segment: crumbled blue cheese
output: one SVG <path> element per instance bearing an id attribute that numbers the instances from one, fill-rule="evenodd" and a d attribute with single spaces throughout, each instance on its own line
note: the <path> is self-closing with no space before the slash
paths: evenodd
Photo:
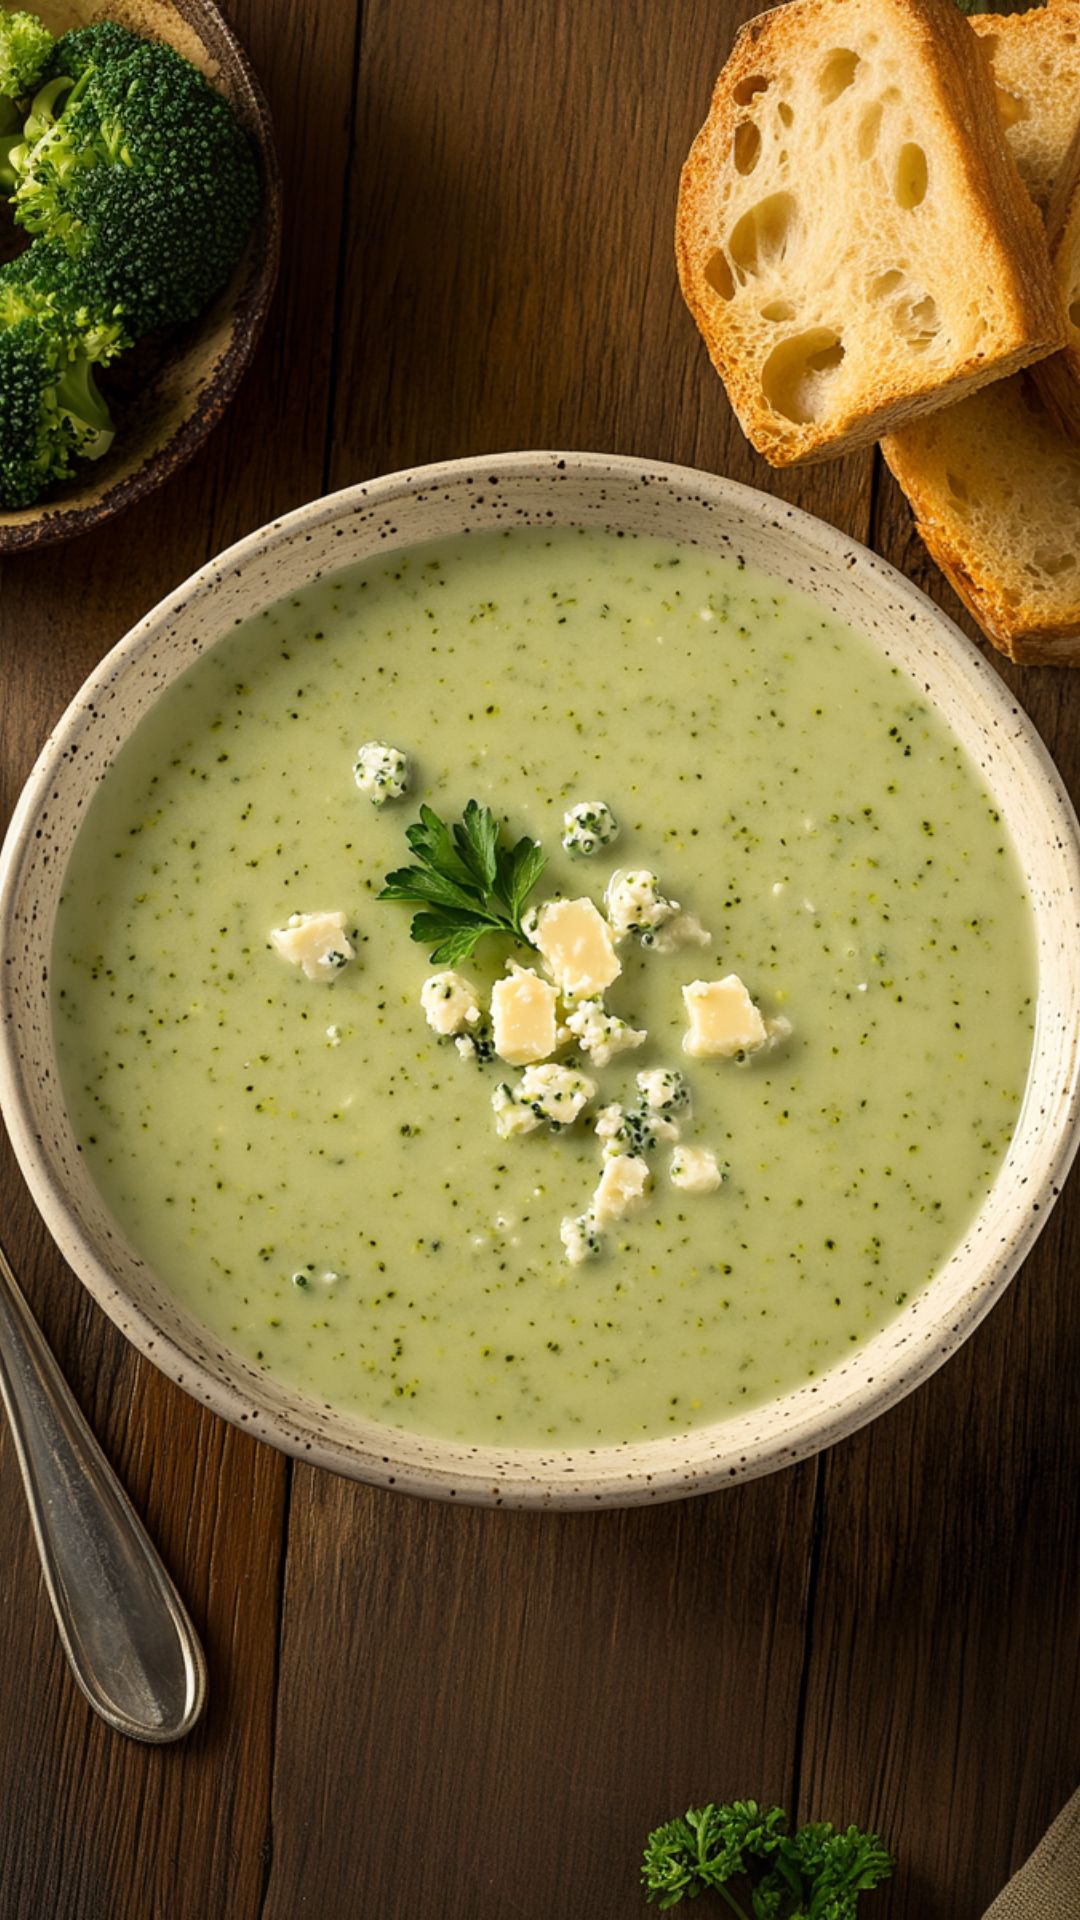
<path id="1" fill-rule="evenodd" d="M 528 1067 L 514 1088 L 502 1082 L 491 1097 L 497 1132 L 507 1138 L 530 1132 L 545 1122 L 556 1131 L 573 1124 L 597 1090 L 595 1082 L 576 1070 L 553 1063 Z"/>
<path id="2" fill-rule="evenodd" d="M 497 1132 L 501 1138 L 510 1139 L 532 1132 L 540 1125 L 540 1121 L 530 1107 L 519 1102 L 509 1084 L 502 1082 L 492 1092 L 491 1101 Z"/>
<path id="3" fill-rule="evenodd" d="M 601 1237 L 592 1214 L 588 1211 L 580 1216 L 565 1216 L 560 1224 L 560 1237 L 569 1263 L 573 1266 L 578 1266 L 601 1252 Z"/>
<path id="4" fill-rule="evenodd" d="M 605 893 L 605 907 L 609 924 L 616 944 L 632 934 L 645 946 L 667 954 L 686 944 L 710 945 L 711 936 L 695 916 L 682 910 L 679 903 L 661 894 L 656 874 L 648 870 L 616 870 L 612 875 Z"/>
<path id="5" fill-rule="evenodd" d="M 556 1049 L 556 989 L 531 969 L 524 969 L 511 961 L 507 978 L 496 981 L 492 989 L 491 1002 L 495 1052 L 509 1065 L 522 1066 L 547 1059 Z"/>
<path id="6" fill-rule="evenodd" d="M 590 999 L 580 1003 L 567 1014 L 566 1023 L 567 1035 L 575 1038 L 582 1052 L 598 1067 L 606 1067 L 617 1054 L 638 1048 L 647 1038 L 647 1030 L 636 1030 L 619 1017 L 606 1011 L 599 999 Z"/>
<path id="7" fill-rule="evenodd" d="M 651 1173 L 644 1159 L 636 1155 L 620 1154 L 606 1159 L 589 1211 L 596 1227 L 600 1230 L 639 1208 L 651 1183 Z"/>
<path id="8" fill-rule="evenodd" d="M 560 1225 L 560 1237 L 568 1260 L 574 1267 L 601 1251 L 604 1229 L 639 1208 L 651 1186 L 652 1175 L 644 1155 L 655 1148 L 661 1139 L 679 1140 L 678 1125 L 650 1111 L 642 1098 L 637 1108 L 629 1112 L 615 1103 L 603 1109 L 596 1119 L 595 1130 L 603 1145 L 602 1169 L 588 1209 L 581 1216 L 565 1216 Z"/>
<path id="9" fill-rule="evenodd" d="M 455 1048 L 462 1059 L 477 1065 L 487 1064 L 496 1056 L 491 1025 L 487 1019 L 482 1017 L 478 1024 L 465 1033 L 455 1036 L 454 1041 Z"/>
<path id="10" fill-rule="evenodd" d="M 602 1251 L 604 1229 L 639 1209 L 651 1185 L 651 1173 L 644 1159 L 634 1154 L 620 1153 L 605 1159 L 600 1177 L 587 1210 L 580 1216 L 565 1216 L 560 1224 L 560 1237 L 569 1265 L 578 1266 Z"/>
<path id="11" fill-rule="evenodd" d="M 669 1163 L 669 1177 L 674 1187 L 691 1194 L 705 1194 L 716 1190 L 722 1185 L 724 1174 L 713 1151 L 707 1148 L 697 1148 L 681 1145 L 674 1150 Z"/>
<path id="12" fill-rule="evenodd" d="M 598 997 L 619 976 L 622 966 L 615 952 L 610 926 L 589 898 L 546 901 L 529 914 L 525 923 L 526 936 L 540 953 L 559 991 L 566 1000 Z"/>
<path id="13" fill-rule="evenodd" d="M 406 754 L 398 748 L 381 741 L 371 741 L 359 747 L 354 767 L 354 778 L 359 789 L 378 807 L 402 797 L 408 787 L 410 770 Z"/>
<path id="14" fill-rule="evenodd" d="M 636 1083 L 645 1106 L 653 1113 L 670 1119 L 677 1113 L 689 1114 L 691 1102 L 690 1090 L 684 1076 L 675 1069 L 659 1067 L 637 1073 Z"/>
<path id="15" fill-rule="evenodd" d="M 282 958 L 301 969 L 308 979 L 326 982 L 330 980 L 354 957 L 354 949 L 344 932 L 346 917 L 344 912 L 325 911 L 307 914 L 299 913 L 291 915 L 283 928 L 271 930 L 269 938 L 274 948 Z"/>
<path id="16" fill-rule="evenodd" d="M 654 1151 L 661 1142 L 679 1140 L 680 1130 L 676 1121 L 652 1111 L 642 1099 L 635 1107 L 627 1108 L 614 1102 L 600 1110 L 595 1121 L 595 1130 L 606 1157 L 643 1154 Z"/>
<path id="17" fill-rule="evenodd" d="M 565 812 L 562 845 L 567 852 L 588 857 L 614 842 L 619 830 L 619 825 L 610 807 L 603 801 L 579 802 Z"/>
<path id="18" fill-rule="evenodd" d="M 764 1019 L 739 976 L 732 974 L 718 981 L 695 981 L 683 987 L 683 996 L 690 1025 L 683 1041 L 684 1052 L 696 1058 L 732 1058 L 754 1052 L 766 1045 L 769 1036 Z"/>
<path id="19" fill-rule="evenodd" d="M 451 969 L 430 976 L 421 987 L 420 1001 L 429 1027 L 437 1034 L 444 1037 L 466 1034 L 481 1022 L 482 1012 L 478 994 L 466 977 Z"/>

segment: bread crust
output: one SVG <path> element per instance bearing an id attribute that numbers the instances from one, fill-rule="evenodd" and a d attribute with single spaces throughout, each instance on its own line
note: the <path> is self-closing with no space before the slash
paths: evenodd
<path id="1" fill-rule="evenodd" d="M 1080 666 L 1080 600 L 1057 620 L 1042 617 L 1034 604 L 1012 596 L 1000 575 L 990 570 L 980 547 L 966 536 L 960 516 L 949 512 L 946 492 L 908 435 L 901 434 L 884 439 L 881 453 L 912 507 L 917 530 L 926 548 L 980 628 L 1000 651 L 1017 663 Z"/>
<path id="2" fill-rule="evenodd" d="M 938 114 L 953 131 L 953 152 L 961 168 L 970 210 L 971 247 L 993 260 L 1005 318 L 995 351 L 975 350 L 942 379 L 913 364 L 907 378 L 871 377 L 843 416 L 796 423 L 774 411 L 762 394 L 760 363 L 747 364 L 729 335 L 725 298 L 710 285 L 704 269 L 719 245 L 712 209 L 718 180 L 729 172 L 739 108 L 735 90 L 795 57 L 807 22 L 835 17 L 840 45 L 845 0 L 790 0 L 790 4 L 757 17 L 743 27 L 715 87 L 709 113 L 682 170 L 676 225 L 676 253 L 681 289 L 748 438 L 774 466 L 810 464 L 868 444 L 905 420 L 915 418 L 1057 350 L 1064 341 L 1064 324 L 1052 279 L 1045 232 L 1001 134 L 988 62 L 953 0 L 877 0 L 882 12 L 905 25 Z"/>
<path id="3" fill-rule="evenodd" d="M 1080 121 L 1053 189 L 1045 218 L 1058 292 L 1065 312 L 1066 343 L 1062 351 L 1049 358 L 1032 372 L 1050 411 L 1067 437 L 1080 441 L 1080 326 L 1072 316 L 1080 289 Z"/>

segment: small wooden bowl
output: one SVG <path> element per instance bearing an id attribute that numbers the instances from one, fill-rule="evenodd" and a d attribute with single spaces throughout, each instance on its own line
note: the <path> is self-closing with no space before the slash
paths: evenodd
<path id="1" fill-rule="evenodd" d="M 188 460 L 221 418 L 252 356 L 263 327 L 276 280 L 281 241 L 281 185 L 268 106 L 244 51 L 211 0 L 112 0 L 105 6 L 43 0 L 33 8 L 55 33 L 107 16 L 151 37 L 167 41 L 199 67 L 230 102 L 253 141 L 263 196 L 249 243 L 227 287 L 196 321 L 140 343 L 102 378 L 117 429 L 113 446 L 103 459 L 81 466 L 77 476 L 31 508 L 0 512 L 0 553 L 55 543 L 89 531 L 153 490 Z M 0 210 L 0 227 L 11 221 Z"/>

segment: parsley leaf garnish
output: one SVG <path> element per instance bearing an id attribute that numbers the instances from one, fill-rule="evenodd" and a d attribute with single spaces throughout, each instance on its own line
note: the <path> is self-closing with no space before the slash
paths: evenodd
<path id="1" fill-rule="evenodd" d="M 430 961 L 451 966 L 469 957 L 484 936 L 495 933 L 527 945 L 522 925 L 522 912 L 546 865 L 545 856 L 538 843 L 524 836 L 511 846 L 502 844 L 499 825 L 491 810 L 470 799 L 461 820 L 448 827 L 428 805 L 421 806 L 420 819 L 406 829 L 406 838 L 417 863 L 388 873 L 378 899 L 406 901 L 422 906 L 411 922 L 412 939 L 431 944 Z"/>
<path id="2" fill-rule="evenodd" d="M 748 1801 L 695 1809 L 655 1830 L 647 1841 L 642 1872 L 648 1900 L 667 1910 L 710 1889 L 739 1920 L 827 1920 L 855 1920 L 860 1893 L 872 1890 L 892 1873 L 892 1860 L 876 1836 L 853 1827 L 837 1832 L 830 1823 L 809 1823 L 790 1835 L 785 1810 Z M 749 1899 L 749 1912 L 739 1895 Z"/>

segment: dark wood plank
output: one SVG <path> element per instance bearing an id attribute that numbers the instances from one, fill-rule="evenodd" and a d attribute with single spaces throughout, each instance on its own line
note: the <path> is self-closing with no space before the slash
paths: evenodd
<path id="1" fill-rule="evenodd" d="M 291 1513 L 273 1814 L 274 1854 L 265 1920 L 288 1920 L 307 1907 L 335 1920 L 357 1910 L 424 1920 L 587 1912 L 597 1920 L 636 1911 L 639 1850 L 650 1826 L 696 1797 L 756 1790 L 785 1799 L 793 1792 L 815 1466 L 712 1499 L 649 1513 L 571 1517 L 471 1513 L 413 1503 L 295 1471 Z M 796 499 L 864 538 L 870 525 L 870 458 L 780 481 L 746 447 L 678 295 L 671 246 L 677 174 L 737 20 L 752 7 L 537 4 L 368 0 L 365 10 L 333 423 L 332 485 L 439 456 L 542 445 L 621 449 L 713 467 Z"/>
<path id="2" fill-rule="evenodd" d="M 879 1825 L 901 1856 L 896 1884 L 880 1901 L 881 1920 L 973 1920 L 1033 1846 L 1076 1784 L 1077 1632 L 1080 1581 L 1074 1492 L 1078 1437 L 1074 1385 L 1080 1339 L 1063 1256 L 1075 1237 L 1075 1204 L 1052 1224 L 1042 1248 L 988 1324 L 928 1389 L 828 1458 L 826 1514 L 810 1672 L 803 1815 L 834 1812 Z"/>
<path id="3" fill-rule="evenodd" d="M 66 1674 L 38 1575 L 11 1446 L 0 1437 L 0 1582 L 5 1630 L 0 1642 L 0 1911 L 11 1920 L 153 1920 L 182 1913 L 210 1920 L 255 1920 L 261 1906 L 269 1844 L 270 1770 L 287 1469 L 285 1461 L 214 1419 L 132 1352 L 62 1267 L 6 1153 L 0 1164 L 4 1240 L 67 1374 L 177 1576 L 205 1638 L 212 1673 L 208 1722 L 180 1749 L 157 1753 L 112 1737 L 95 1721 Z M 193 464 L 166 489 L 97 535 L 44 554 L 11 560 L 0 577 L 0 808 L 5 819 L 42 737 L 91 666 L 145 609 L 218 549 L 283 509 L 319 493 L 323 481 L 334 305 L 356 24 L 352 7 L 244 1 L 233 13 L 268 90 L 286 163 L 289 211 L 283 278 L 268 338 L 226 422 Z"/>
<path id="4" fill-rule="evenodd" d="M 621 1920 L 638 1910 L 637 1875 L 643 1837 L 659 1817 L 705 1794 L 734 1795 L 751 1782 L 781 1800 L 789 1795 L 806 1597 L 806 1541 L 815 1469 L 809 1466 L 731 1494 L 658 1509 L 598 1515 L 511 1514 L 442 1507 L 358 1488 L 298 1467 L 291 1516 L 274 1811 L 274 1857 L 265 1920 L 291 1920 L 306 1910 L 337 1920 L 363 1912 L 393 1920 L 465 1920 L 586 1914 L 593 1920 Z"/>

